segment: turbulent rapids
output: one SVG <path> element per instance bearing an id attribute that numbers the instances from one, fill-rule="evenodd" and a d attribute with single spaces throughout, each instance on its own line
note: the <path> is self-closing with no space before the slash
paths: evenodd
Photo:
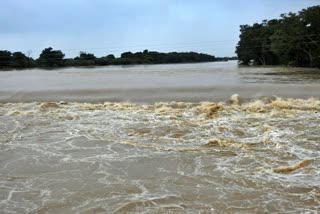
<path id="1" fill-rule="evenodd" d="M 108 102 L 98 104 L 69 102 L 25 103 L 0 103 L 0 210 L 4 213 L 123 213 L 127 212 L 148 213 L 222 213 L 239 212 L 248 213 L 287 212 L 316 212 L 320 210 L 320 100 L 316 98 L 302 99 L 293 99 L 274 97 L 268 97 L 250 100 L 243 100 L 237 95 L 233 95 L 230 99 L 223 102 L 202 102 L 198 103 L 168 102 L 149 104 L 117 103 Z"/>

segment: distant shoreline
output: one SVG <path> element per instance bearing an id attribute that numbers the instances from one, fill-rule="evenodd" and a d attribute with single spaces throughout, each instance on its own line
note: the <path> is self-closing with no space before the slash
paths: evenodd
<path id="1" fill-rule="evenodd" d="M 60 50 L 55 50 L 50 47 L 43 50 L 38 59 L 34 59 L 28 55 L 28 56 L 21 52 L 11 52 L 7 50 L 0 50 L 0 69 L 3 70 L 17 69 L 34 68 L 52 69 L 66 67 L 81 67 L 86 66 L 91 67 L 96 66 L 119 65 L 128 65 L 151 64 L 161 64 L 184 63 L 198 63 L 205 62 L 226 61 L 232 59 L 237 59 L 237 57 L 216 57 L 213 55 L 203 53 L 191 52 L 171 52 L 165 53 L 154 51 L 145 50 L 142 52 L 123 52 L 120 57 L 116 57 L 112 54 L 100 57 L 96 57 L 93 53 L 88 53 L 80 51 L 79 56 L 72 58 L 65 58 L 65 54 Z"/>

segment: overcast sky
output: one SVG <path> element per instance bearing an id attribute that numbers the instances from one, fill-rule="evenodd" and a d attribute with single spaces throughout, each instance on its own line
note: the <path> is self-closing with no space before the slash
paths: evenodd
<path id="1" fill-rule="evenodd" d="M 20 51 L 25 52 L 32 49 L 32 56 L 37 58 L 42 49 L 51 46 L 55 49 L 61 49 L 69 57 L 75 57 L 81 50 L 94 53 L 98 56 L 102 56 L 112 53 L 117 55 L 125 51 L 141 51 L 145 49 L 168 52 L 173 51 L 194 51 L 212 54 L 219 56 L 232 56 L 239 36 L 239 25 L 259 22 L 265 19 L 277 18 L 282 13 L 286 13 L 290 11 L 298 11 L 309 6 L 320 5 L 320 0 L 2 0 L 0 10 L 0 50 Z"/>

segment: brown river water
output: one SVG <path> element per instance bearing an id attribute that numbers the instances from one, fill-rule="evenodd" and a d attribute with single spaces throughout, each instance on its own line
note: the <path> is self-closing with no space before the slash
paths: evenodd
<path id="1" fill-rule="evenodd" d="M 240 67 L 234 62 L 219 63 L 112 67 L 53 70 L 49 71 L 33 70 L 0 72 L 0 213 L 77 213 L 81 214 L 102 213 L 319 213 L 320 206 L 320 71 L 300 68 Z"/>

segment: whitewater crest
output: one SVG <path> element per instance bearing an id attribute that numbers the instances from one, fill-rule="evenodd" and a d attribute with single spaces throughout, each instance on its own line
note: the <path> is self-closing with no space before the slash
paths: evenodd
<path id="1" fill-rule="evenodd" d="M 301 99 L 274 97 L 263 97 L 252 100 L 243 99 L 237 94 L 222 102 L 162 102 L 147 104 L 109 102 L 101 103 L 54 102 L 2 103 L 0 107 L 0 196 L 0 210 L 7 212 L 41 212 L 45 210 L 50 213 L 73 212 L 144 212 L 173 212 L 177 211 L 190 212 L 210 212 L 215 209 L 225 212 L 236 211 L 257 212 L 262 209 L 268 212 L 286 212 L 292 210 L 313 212 L 320 209 L 319 169 L 320 161 L 320 100 L 315 98 Z"/>

